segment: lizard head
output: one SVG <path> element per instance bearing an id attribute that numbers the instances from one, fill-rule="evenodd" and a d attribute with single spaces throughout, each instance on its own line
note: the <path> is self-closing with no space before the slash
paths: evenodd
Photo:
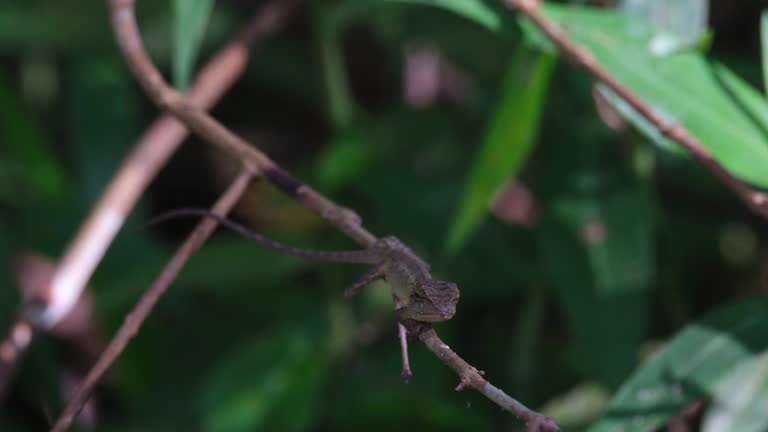
<path id="1" fill-rule="evenodd" d="M 429 309 L 428 313 L 424 313 L 422 317 L 422 321 L 435 322 L 445 321 L 452 318 L 456 312 L 456 308 L 460 295 L 458 287 L 455 283 L 441 280 L 430 280 L 422 285 L 424 295 L 430 304 L 422 309 Z"/>

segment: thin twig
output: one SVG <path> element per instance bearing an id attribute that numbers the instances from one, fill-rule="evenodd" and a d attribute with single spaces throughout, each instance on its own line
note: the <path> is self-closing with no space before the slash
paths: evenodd
<path id="1" fill-rule="evenodd" d="M 89 397 L 95 386 L 136 334 L 160 298 L 164 294 L 193 253 L 199 249 L 208 238 L 218 224 L 216 220 L 208 218 L 203 218 L 187 238 L 125 319 L 122 325 L 85 378 L 68 403 L 50 432 L 62 432 L 67 430 Z M 247 188 L 252 177 L 252 170 L 244 169 L 215 204 L 212 209 L 214 213 L 222 216 L 226 215 L 238 201 Z"/>
<path id="2" fill-rule="evenodd" d="M 39 294 L 37 303 L 46 304 L 44 309 L 29 309 L 26 314 L 39 328 L 51 328 L 67 315 L 130 212 L 148 185 L 177 149 L 188 134 L 188 130 L 172 115 L 166 114 L 159 117 L 146 132 L 133 150 L 126 158 L 64 254 L 56 271 L 50 288 Z M 225 46 L 200 72 L 187 94 L 190 101 L 203 109 L 211 109 L 244 71 L 250 56 L 250 47 L 265 36 L 275 31 L 295 8 L 297 1 L 273 0 L 261 9 L 247 25 L 238 37 Z"/>
<path id="3" fill-rule="evenodd" d="M 455 371 L 460 378 L 460 382 L 455 390 L 460 391 L 469 388 L 474 389 L 507 411 L 526 422 L 528 432 L 555 432 L 560 430 L 554 421 L 543 415 L 526 407 L 521 403 L 490 383 L 483 377 L 484 373 L 471 365 L 464 360 L 442 341 L 431 326 L 420 324 L 422 328 L 409 328 L 410 332 L 417 334 L 420 340 L 445 364 Z"/>
<path id="4" fill-rule="evenodd" d="M 358 216 L 352 211 L 337 205 L 292 176 L 254 146 L 232 132 L 168 85 L 145 51 L 136 23 L 134 10 L 135 0 L 110 0 L 113 29 L 123 55 L 130 69 L 150 97 L 158 106 L 174 115 L 192 131 L 237 157 L 248 167 L 253 167 L 263 177 L 287 194 L 319 215 L 362 246 L 367 247 L 375 243 L 376 237 L 363 227 Z M 443 349 L 445 345 L 431 328 L 425 334 L 432 335 L 427 338 L 423 336 L 419 337 L 440 359 L 458 373 L 467 387 L 475 389 L 503 408 L 526 420 L 530 431 L 554 431 L 559 430 L 551 420 L 526 408 L 481 377 L 479 372 L 452 351 Z M 431 346 L 436 340 L 440 348 L 436 350 Z M 53 432 L 63 432 L 62 428 Z"/>
<path id="5" fill-rule="evenodd" d="M 741 199 L 757 214 L 768 219 L 768 194 L 753 190 L 729 173 L 702 145 L 685 127 L 678 123 L 667 121 L 658 114 L 648 105 L 601 66 L 590 51 L 570 40 L 565 32 L 560 29 L 555 23 L 547 19 L 539 10 L 537 0 L 504 0 L 507 6 L 518 10 L 532 21 L 539 29 L 545 33 L 561 52 L 578 66 L 584 69 L 597 80 L 604 84 L 658 129 L 660 133 L 681 145 L 700 163 Z"/>

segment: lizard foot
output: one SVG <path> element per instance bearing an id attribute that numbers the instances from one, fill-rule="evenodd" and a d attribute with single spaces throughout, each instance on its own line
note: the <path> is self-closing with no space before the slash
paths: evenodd
<path id="1" fill-rule="evenodd" d="M 401 349 L 402 363 L 402 367 L 401 378 L 403 379 L 404 383 L 408 384 L 413 375 L 410 366 L 407 335 L 407 330 L 402 324 L 398 323 L 398 336 L 400 341 Z"/>

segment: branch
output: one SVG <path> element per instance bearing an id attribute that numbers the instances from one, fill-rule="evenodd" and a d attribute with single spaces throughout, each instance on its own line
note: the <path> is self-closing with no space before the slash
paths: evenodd
<path id="1" fill-rule="evenodd" d="M 188 134 L 187 129 L 171 115 L 165 114 L 158 118 L 142 137 L 134 149 L 126 158 L 64 254 L 48 289 L 38 294 L 36 303 L 45 304 L 44 308 L 27 308 L 25 316 L 41 328 L 51 328 L 67 315 L 84 289 L 85 285 L 134 206 L 148 185 L 177 149 Z M 278 28 L 295 8 L 296 1 L 275 0 L 265 6 L 247 25 L 240 35 L 222 49 L 200 72 L 189 91 L 188 98 L 203 109 L 210 109 L 245 70 L 250 54 L 250 46 Z"/>
<path id="2" fill-rule="evenodd" d="M 134 10 L 135 0 L 109 0 L 113 29 L 123 55 L 129 67 L 148 95 L 159 107 L 172 114 L 192 131 L 241 160 L 245 166 L 253 169 L 279 189 L 319 215 L 359 244 L 365 247 L 373 245 L 378 239 L 363 227 L 359 217 L 352 211 L 337 205 L 308 186 L 303 184 L 257 148 L 232 132 L 178 92 L 169 86 L 146 53 L 137 27 Z M 528 422 L 528 430 L 548 432 L 560 430 L 551 420 L 528 409 L 482 378 L 477 370 L 452 351 L 442 341 L 430 327 L 427 332 L 421 332 L 420 338 L 438 358 L 458 373 L 462 380 L 459 388 L 473 388 L 498 405 Z M 57 428 L 52 432 L 62 432 L 64 428 Z"/>
<path id="3" fill-rule="evenodd" d="M 483 377 L 484 373 L 480 371 L 465 361 L 446 344 L 442 341 L 431 326 L 424 326 L 420 328 L 415 328 L 412 322 L 408 324 L 409 332 L 417 334 L 422 343 L 445 364 L 455 371 L 460 378 L 460 382 L 455 390 L 460 391 L 469 388 L 474 389 L 507 411 L 526 422 L 528 432 L 556 432 L 560 430 L 554 421 L 539 413 L 530 409 L 498 388 L 494 386 Z"/>
<path id="4" fill-rule="evenodd" d="M 762 217 L 768 218 L 768 194 L 756 191 L 750 188 L 729 173 L 701 144 L 683 125 L 666 120 L 657 114 L 654 110 L 614 77 L 597 62 L 593 54 L 585 48 L 576 44 L 554 23 L 546 18 L 539 10 L 537 0 L 504 0 L 507 6 L 518 10 L 532 21 L 555 45 L 563 54 L 588 73 L 608 87 L 658 129 L 660 133 L 681 145 L 700 163 L 743 201 L 749 208 Z"/>
<path id="5" fill-rule="evenodd" d="M 121 354 L 129 342 L 136 334 L 161 297 L 167 290 L 185 264 L 193 253 L 199 249 L 208 238 L 218 224 L 214 219 L 204 218 L 190 234 L 139 301 L 125 319 L 122 325 L 69 401 L 50 432 L 63 432 L 67 430 L 87 401 L 96 385 L 109 368 Z M 227 214 L 247 189 L 253 174 L 251 170 L 244 169 L 214 205 L 212 211 L 216 214 L 223 216 Z"/>

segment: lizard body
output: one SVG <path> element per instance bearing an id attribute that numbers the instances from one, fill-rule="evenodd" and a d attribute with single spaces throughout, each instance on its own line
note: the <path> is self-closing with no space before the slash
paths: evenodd
<path id="1" fill-rule="evenodd" d="M 152 220 L 151 224 L 182 216 L 198 216 L 212 218 L 222 225 L 266 247 L 285 254 L 313 260 L 348 263 L 368 264 L 372 267 L 352 286 L 345 291 L 345 296 L 351 297 L 361 288 L 382 277 L 390 286 L 393 294 L 399 305 L 395 312 L 400 320 L 407 319 L 424 322 L 438 322 L 448 320 L 453 317 L 459 297 L 458 287 L 454 283 L 435 279 L 431 276 L 429 265 L 400 240 L 392 236 L 383 237 L 367 249 L 348 251 L 324 251 L 291 247 L 270 239 L 252 231 L 240 224 L 206 210 L 189 208 L 171 211 Z"/>

